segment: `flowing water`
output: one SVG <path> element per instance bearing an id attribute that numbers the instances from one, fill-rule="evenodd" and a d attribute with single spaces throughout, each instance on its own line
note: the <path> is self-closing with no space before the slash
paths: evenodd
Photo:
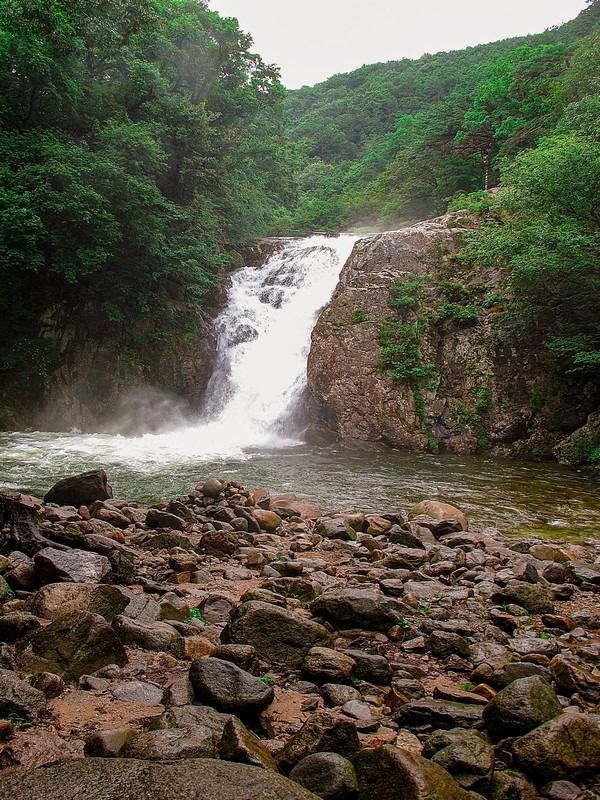
<path id="1" fill-rule="evenodd" d="M 227 307 L 216 322 L 219 333 L 218 367 L 209 385 L 203 417 L 196 423 L 163 433 L 132 437 L 104 434 L 29 432 L 0 433 L 0 487 L 16 488 L 40 496 L 60 477 L 95 468 L 106 468 L 116 496 L 145 503 L 186 493 L 212 473 L 252 488 L 266 484 L 274 494 L 288 490 L 320 503 L 324 510 L 351 508 L 370 510 L 404 509 L 427 496 L 456 503 L 479 525 L 496 525 L 506 532 L 527 532 L 558 537 L 600 537 L 600 497 L 598 484 L 570 469 L 550 464 L 525 464 L 485 458 L 404 454 L 373 448 L 363 451 L 340 446 L 320 450 L 303 444 L 297 410 L 306 386 L 306 364 L 311 332 L 320 309 L 328 302 L 356 237 L 344 236 L 336 238 L 320 237 L 291 241 L 260 269 L 245 268 L 233 274 Z"/>

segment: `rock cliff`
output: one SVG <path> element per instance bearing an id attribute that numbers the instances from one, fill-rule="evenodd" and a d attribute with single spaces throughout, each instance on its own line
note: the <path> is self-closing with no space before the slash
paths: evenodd
<path id="1" fill-rule="evenodd" d="M 597 405 L 597 389 L 579 384 L 573 377 L 558 374 L 541 343 L 506 324 L 501 274 L 467 264 L 462 251 L 466 235 L 478 224 L 467 212 L 457 212 L 401 230 L 379 234 L 359 240 L 342 272 L 334 298 L 321 315 L 314 330 L 308 365 L 309 388 L 320 422 L 308 432 L 314 439 L 334 433 L 342 439 L 382 443 L 405 450 L 466 454 L 492 449 L 496 455 L 551 456 L 554 447 L 580 426 Z"/>

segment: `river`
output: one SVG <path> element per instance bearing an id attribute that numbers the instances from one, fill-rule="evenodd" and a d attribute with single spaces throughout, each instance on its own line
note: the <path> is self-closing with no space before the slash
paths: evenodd
<path id="1" fill-rule="evenodd" d="M 116 496 L 145 503 L 186 493 L 210 475 L 235 480 L 251 488 L 267 485 L 273 493 L 292 491 L 305 498 L 317 501 L 325 511 L 355 508 L 371 511 L 406 509 L 421 499 L 435 498 L 454 503 L 466 511 L 477 526 L 499 526 L 503 533 L 525 533 L 560 538 L 600 537 L 600 496 L 598 483 L 572 469 L 553 464 L 523 463 L 488 458 L 405 454 L 373 447 L 335 446 L 323 449 L 303 445 L 297 410 L 306 386 L 306 364 L 312 328 L 321 308 L 329 301 L 356 237 L 342 236 L 292 241 L 261 268 L 244 268 L 234 273 L 227 306 L 216 322 L 219 333 L 218 367 L 209 386 L 203 415 L 198 420 L 171 428 L 166 417 L 164 432 L 134 437 L 102 433 L 85 434 L 75 431 L 60 433 L 35 431 L 0 433 L 0 487 L 18 489 L 41 497 L 60 477 L 99 467 L 106 469 Z"/>

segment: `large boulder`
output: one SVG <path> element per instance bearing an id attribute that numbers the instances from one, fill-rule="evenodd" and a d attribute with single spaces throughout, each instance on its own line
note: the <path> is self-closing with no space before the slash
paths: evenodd
<path id="1" fill-rule="evenodd" d="M 47 503 L 55 503 L 61 506 L 73 506 L 77 508 L 83 505 L 89 506 L 95 501 L 113 498 L 112 490 L 108 483 L 106 472 L 101 469 L 86 472 L 60 480 L 48 492 L 43 499 Z"/>
<path id="2" fill-rule="evenodd" d="M 111 569 L 110 561 L 107 557 L 91 552 L 73 549 L 64 551 L 51 547 L 47 547 L 35 554 L 34 559 L 35 571 L 41 583 L 69 582 L 78 583 L 100 582 L 107 576 Z"/>
<path id="3" fill-rule="evenodd" d="M 562 708 L 554 690 L 544 679 L 538 676 L 516 679 L 490 700 L 483 712 L 484 727 L 495 737 L 515 736 L 524 734 L 562 713 Z"/>
<path id="4" fill-rule="evenodd" d="M 262 681 L 231 662 L 209 656 L 194 660 L 190 668 L 189 677 L 196 699 L 200 702 L 224 712 L 230 712 L 242 717 L 256 715 L 265 709 L 274 699 L 274 689 Z"/>
<path id="5" fill-rule="evenodd" d="M 278 766 L 284 773 L 288 773 L 295 765 L 307 756 L 317 752 L 333 752 L 350 759 L 360 750 L 360 743 L 355 725 L 346 717 L 334 711 L 321 711 L 311 715 L 304 724 L 288 741 L 285 746 L 277 755 L 275 759 Z"/>
<path id="6" fill-rule="evenodd" d="M 45 695 L 25 681 L 18 678 L 15 672 L 8 670 L 0 669 L 0 718 L 16 715 L 33 721 L 45 707 L 46 703 Z"/>
<path id="7" fill-rule="evenodd" d="M 318 796 L 324 800 L 351 800 L 358 796 L 358 784 L 355 770 L 351 762 L 337 753 L 321 752 L 304 757 L 290 772 L 290 778 Z"/>
<path id="8" fill-rule="evenodd" d="M 400 706 L 399 710 L 394 714 L 394 719 L 400 727 L 418 731 L 429 728 L 430 730 L 460 728 L 471 728 L 480 727 L 483 713 L 483 707 L 468 703 L 462 703 L 439 699 L 426 698 L 421 700 L 413 700 Z"/>
<path id="9" fill-rule="evenodd" d="M 63 800 L 116 800 L 147 800 L 154 797 L 163 800 L 246 800 L 317 800 L 317 796 L 288 779 L 269 771 L 246 765 L 206 758 L 185 759 L 172 763 L 127 759 L 86 758 L 66 761 L 33 771 L 18 769 L 4 775 L 0 788 L 0 800 L 47 800 L 54 797 Z"/>
<path id="10" fill-rule="evenodd" d="M 361 800 L 472 800 L 472 796 L 459 785 L 446 770 L 433 762 L 404 750 L 386 745 L 377 749 L 365 749 L 353 760 L 358 777 Z"/>
<path id="11" fill-rule="evenodd" d="M 435 520 L 451 522 L 452 520 L 456 523 L 451 529 L 461 531 L 466 531 L 468 527 L 467 519 L 464 513 L 454 506 L 443 502 L 432 500 L 424 500 L 409 510 L 409 521 L 421 516 Z"/>
<path id="12" fill-rule="evenodd" d="M 355 628 L 364 628 L 368 630 L 380 630 L 385 631 L 402 621 L 402 616 L 399 608 L 395 601 L 387 597 L 380 592 L 367 589 L 346 588 L 327 591 L 311 604 L 311 610 L 314 615 L 321 616 L 334 625 Z"/>
<path id="13" fill-rule="evenodd" d="M 224 643 L 252 644 L 261 659 L 276 664 L 281 664 L 293 667 L 299 667 L 309 650 L 315 646 L 332 646 L 331 636 L 322 625 L 274 605 L 260 601 L 250 601 L 241 604 L 234 610 L 221 638 Z"/>
<path id="14" fill-rule="evenodd" d="M 547 722 L 516 741 L 513 745 L 513 753 L 516 764 L 526 773 L 535 779 L 544 781 L 566 778 L 571 779 L 580 775 L 594 772 L 600 769 L 600 729 L 588 716 L 577 713 L 566 713 Z"/>
<path id="15" fill-rule="evenodd" d="M 111 585 L 87 583 L 61 583 L 48 583 L 27 599 L 26 609 L 36 616 L 43 619 L 52 620 L 72 611 L 87 611 L 92 613 L 99 614 L 109 621 L 126 609 L 131 602 L 131 598 L 123 590 Z"/>
<path id="16" fill-rule="evenodd" d="M 128 661 L 123 645 L 114 631 L 102 616 L 82 611 L 74 611 L 56 619 L 47 626 L 33 633 L 30 638 L 28 647 L 20 656 L 21 664 L 31 672 L 42 671 L 54 673 L 67 680 L 77 680 L 81 675 L 94 672 L 109 664 L 125 665 Z"/>

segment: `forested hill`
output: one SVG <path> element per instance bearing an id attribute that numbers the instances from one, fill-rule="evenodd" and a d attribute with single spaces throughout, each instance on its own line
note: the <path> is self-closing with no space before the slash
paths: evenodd
<path id="1" fill-rule="evenodd" d="M 393 226 L 441 213 L 456 194 L 498 185 L 501 159 L 533 145 L 544 135 L 554 130 L 565 106 L 577 98 L 572 62 L 579 63 L 585 58 L 578 50 L 598 46 L 593 36 L 600 23 L 600 8 L 596 1 L 569 23 L 537 35 L 515 38 L 458 51 L 365 66 L 350 73 L 337 75 L 320 84 L 289 93 L 286 105 L 287 131 L 297 145 L 301 171 L 299 204 L 294 213 L 281 221 L 280 227 L 301 230 L 319 229 L 334 230 L 355 224 Z"/>
<path id="2" fill-rule="evenodd" d="M 181 313 L 199 304 L 226 268 L 236 264 L 236 252 L 252 238 L 264 232 L 292 194 L 281 122 L 281 104 L 285 93 L 276 71 L 253 52 L 251 37 L 240 30 L 235 19 L 223 19 L 202 0 L 0 0 L 0 318 L 2 322 L 0 373 L 20 376 L 30 389 L 32 378 L 43 379 L 69 360 L 65 342 L 69 338 L 71 355 L 90 337 L 105 344 L 114 341 L 114 360 L 144 365 L 178 341 L 196 336 L 193 313 Z"/>

